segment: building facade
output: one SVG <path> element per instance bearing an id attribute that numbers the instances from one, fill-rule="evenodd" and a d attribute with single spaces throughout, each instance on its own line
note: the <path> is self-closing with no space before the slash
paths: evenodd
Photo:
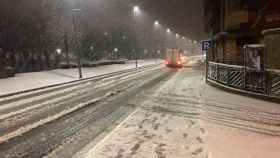
<path id="1" fill-rule="evenodd" d="M 232 89 L 250 94 L 256 94 L 279 100 L 280 98 L 280 14 L 280 1 L 276 0 L 204 0 L 205 29 L 211 34 L 212 47 L 207 51 L 206 73 L 207 83 Z"/>
<path id="2" fill-rule="evenodd" d="M 209 60 L 214 62 L 221 63 L 237 65 L 243 65 L 244 58 L 243 51 L 243 46 L 249 44 L 264 44 L 269 47 L 266 53 L 267 53 L 267 59 L 270 64 L 268 64 L 269 68 L 274 68 L 280 69 L 280 65 L 276 62 L 275 57 L 280 60 L 280 52 L 275 51 L 271 52 L 271 51 L 276 49 L 271 49 L 270 47 L 276 47 L 274 45 L 272 46 L 271 41 L 273 38 L 274 42 L 277 36 L 271 37 L 271 33 L 272 35 L 278 34 L 279 31 L 271 31 L 266 31 L 264 30 L 276 29 L 280 27 L 280 0 L 204 0 L 204 5 L 205 25 L 206 31 L 212 34 L 213 47 L 209 54 Z M 270 59 L 268 58 L 273 58 L 273 61 Z M 272 65 L 271 62 L 274 62 Z"/>

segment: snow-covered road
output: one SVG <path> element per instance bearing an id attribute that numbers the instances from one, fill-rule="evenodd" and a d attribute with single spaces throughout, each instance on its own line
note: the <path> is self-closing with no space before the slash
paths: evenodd
<path id="1" fill-rule="evenodd" d="M 145 100 L 133 114 L 131 115 L 106 137 L 97 144 L 87 146 L 81 152 L 77 153 L 76 157 L 93 158 L 111 158 L 109 157 L 122 158 L 131 157 L 142 158 L 146 157 L 153 158 L 181 158 L 185 157 L 200 158 L 262 158 L 266 157 L 273 158 L 278 158 L 280 154 L 279 148 L 280 144 L 280 129 L 279 125 L 280 121 L 280 109 L 279 104 L 267 102 L 225 92 L 205 84 L 203 75 L 203 71 L 192 68 L 186 68 L 172 72 L 175 73 L 168 81 L 164 81 L 160 86 L 143 94 L 141 98 Z M 193 62 L 189 62 L 193 65 Z"/>
<path id="2" fill-rule="evenodd" d="M 31 89 L 47 86 L 55 84 L 58 84 L 66 82 L 73 81 L 78 79 L 78 72 L 77 68 L 73 69 L 59 69 L 48 71 L 38 72 L 26 73 L 16 74 L 16 76 L 11 78 L 1 79 L 0 80 L 0 95 L 3 95 Z M 83 77 L 85 78 L 106 74 L 127 69 L 131 69 L 135 67 L 135 62 L 133 61 L 129 61 L 125 64 L 122 64 L 108 65 L 91 68 L 84 68 L 82 69 L 83 73 Z M 139 67 L 143 66 L 150 65 L 161 62 L 159 59 L 155 60 L 155 59 L 151 59 L 147 60 L 140 60 L 138 61 Z"/>
<path id="3" fill-rule="evenodd" d="M 126 101 L 134 97 L 140 91 L 153 86 L 157 84 L 159 79 L 160 81 L 170 75 L 167 70 L 161 69 L 160 66 L 154 66 L 131 71 L 125 72 L 108 77 L 102 78 L 98 80 L 90 80 L 69 86 L 63 87 L 59 87 L 54 90 L 49 91 L 48 89 L 22 94 L 0 99 L 0 157 L 39 157 L 46 155 L 50 152 L 60 151 L 60 149 L 71 148 L 71 152 L 66 152 L 71 155 L 116 122 L 120 118 L 130 113 L 135 107 L 126 103 Z M 79 144 L 73 145 L 74 141 Z"/>
<path id="4" fill-rule="evenodd" d="M 44 156 L 50 158 L 72 157 L 77 158 L 128 158 L 132 157 L 141 158 L 180 158 L 184 157 L 199 158 L 262 158 L 266 157 L 273 158 L 278 158 L 280 154 L 278 149 L 280 145 L 280 111 L 279 104 L 267 102 L 225 92 L 205 84 L 204 71 L 201 63 L 190 59 L 183 69 L 173 69 L 159 66 L 136 71 L 119 74 L 98 80 L 84 82 L 79 84 L 53 90 L 47 92 L 41 91 L 0 99 L 0 158 L 23 157 L 40 157 Z"/>

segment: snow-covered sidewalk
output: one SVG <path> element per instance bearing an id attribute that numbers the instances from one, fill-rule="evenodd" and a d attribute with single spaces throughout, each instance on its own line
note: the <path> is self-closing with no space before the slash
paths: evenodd
<path id="1" fill-rule="evenodd" d="M 25 73 L 16 74 L 16 76 L 11 78 L 1 79 L 0 80 L 0 95 L 3 95 L 27 90 L 61 83 L 73 81 L 78 79 L 78 69 L 76 68 L 74 69 L 59 69 L 48 71 Z M 119 71 L 129 69 L 131 69 L 135 67 L 135 62 L 133 61 L 129 61 L 125 64 L 122 64 L 108 65 L 90 68 L 84 68 L 82 69 L 83 73 L 83 77 L 86 78 L 101 75 Z M 151 59 L 149 60 L 139 60 L 138 63 L 139 67 L 154 64 L 156 63 L 155 59 Z M 161 60 L 157 60 L 158 64 Z"/>
<path id="2" fill-rule="evenodd" d="M 195 156 L 201 158 L 205 158 L 206 154 L 204 150 L 204 132 L 200 125 L 194 120 L 166 113 L 153 112 L 148 110 L 137 110 L 129 117 L 108 136 L 86 154 L 85 153 L 85 158 L 111 158 L 109 157 L 122 158 L 136 157 L 139 158 L 182 158 Z"/>

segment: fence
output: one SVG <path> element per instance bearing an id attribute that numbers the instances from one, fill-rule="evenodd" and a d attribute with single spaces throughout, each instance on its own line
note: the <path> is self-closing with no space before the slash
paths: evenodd
<path id="1" fill-rule="evenodd" d="M 270 71 L 267 72 L 270 74 L 269 77 L 269 94 L 272 96 L 276 97 L 280 97 L 280 72 Z"/>
<path id="2" fill-rule="evenodd" d="M 226 86 L 238 89 L 261 94 L 269 96 L 276 97 L 280 99 L 280 72 L 275 71 L 271 70 L 266 70 L 263 72 L 250 71 L 246 71 L 244 66 L 231 65 L 212 62 L 208 62 L 207 67 L 207 79 Z"/>

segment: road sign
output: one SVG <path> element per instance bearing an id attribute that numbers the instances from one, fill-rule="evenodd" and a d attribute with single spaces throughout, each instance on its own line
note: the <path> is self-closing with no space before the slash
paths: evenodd
<path id="1" fill-rule="evenodd" d="M 209 40 L 204 40 L 206 41 L 202 41 L 202 50 L 205 51 L 209 50 L 211 47 L 211 41 Z"/>

